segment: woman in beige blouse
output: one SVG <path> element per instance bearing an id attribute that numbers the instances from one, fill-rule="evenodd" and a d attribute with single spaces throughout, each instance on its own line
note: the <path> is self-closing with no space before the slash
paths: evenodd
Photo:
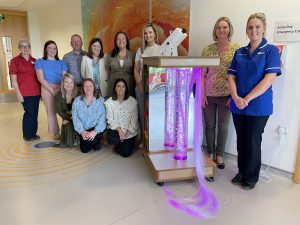
<path id="1" fill-rule="evenodd" d="M 216 22 L 213 31 L 213 38 L 215 42 L 206 47 L 203 51 L 202 56 L 216 56 L 220 57 L 220 66 L 213 68 L 203 68 L 202 75 L 202 107 L 204 112 L 205 124 L 205 130 L 207 146 L 207 152 L 208 156 L 214 159 L 219 169 L 225 169 L 225 164 L 223 160 L 223 155 L 228 133 L 228 125 L 230 117 L 229 105 L 230 97 L 230 92 L 227 83 L 227 70 L 231 62 L 236 49 L 240 48 L 239 44 L 231 42 L 231 38 L 233 34 L 233 28 L 230 20 L 226 17 L 220 17 Z M 216 121 L 218 121 L 217 128 L 217 141 L 215 140 L 216 136 Z"/>

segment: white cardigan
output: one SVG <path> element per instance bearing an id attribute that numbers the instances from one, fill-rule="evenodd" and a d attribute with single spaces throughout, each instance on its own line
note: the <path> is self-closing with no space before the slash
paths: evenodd
<path id="1" fill-rule="evenodd" d="M 102 97 L 107 97 L 108 95 L 108 79 L 107 72 L 105 68 L 105 63 L 106 57 L 99 59 L 99 70 L 100 74 L 99 81 Z M 92 59 L 85 55 L 85 56 L 82 57 L 81 66 L 81 75 L 83 79 L 88 78 L 94 79 L 93 78 L 93 72 Z"/>

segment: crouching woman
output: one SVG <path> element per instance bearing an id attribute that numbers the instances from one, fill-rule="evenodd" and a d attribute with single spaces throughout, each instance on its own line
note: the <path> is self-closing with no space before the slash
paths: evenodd
<path id="1" fill-rule="evenodd" d="M 72 108 L 72 114 L 73 118 L 74 128 L 80 135 L 80 148 L 81 152 L 86 153 L 93 149 L 94 151 L 101 150 L 100 139 L 101 135 L 104 131 L 106 127 L 104 100 L 97 92 L 94 82 L 91 78 L 86 78 L 83 82 L 82 86 L 81 95 L 75 98 Z"/>
<path id="2" fill-rule="evenodd" d="M 117 78 L 113 86 L 113 95 L 105 102 L 106 110 L 107 114 L 106 115 L 108 126 L 108 134 L 107 139 L 108 143 L 114 145 L 115 151 L 123 157 L 127 157 L 131 155 L 135 146 L 136 139 L 139 127 L 138 123 L 138 119 L 137 102 L 133 97 L 129 96 L 129 90 L 126 81 L 122 78 Z"/>

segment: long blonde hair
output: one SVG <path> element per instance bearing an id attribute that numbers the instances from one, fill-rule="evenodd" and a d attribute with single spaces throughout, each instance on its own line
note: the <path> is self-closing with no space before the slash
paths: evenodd
<path id="1" fill-rule="evenodd" d="M 63 98 L 65 99 L 66 97 L 66 92 L 64 86 L 64 82 L 66 78 L 70 78 L 73 82 L 74 83 L 74 87 L 72 91 L 72 99 L 76 97 L 77 95 L 77 87 L 74 76 L 73 75 L 69 73 L 65 73 L 62 78 L 61 81 L 61 93 Z"/>
<path id="2" fill-rule="evenodd" d="M 155 35 L 155 39 L 154 40 L 157 45 L 158 41 L 158 34 L 156 29 L 153 24 L 154 23 L 149 23 L 143 28 L 142 35 L 142 45 L 141 52 L 142 54 L 147 46 L 147 43 L 145 39 L 145 35 L 144 33 L 146 28 L 151 27 L 153 30 Z"/>

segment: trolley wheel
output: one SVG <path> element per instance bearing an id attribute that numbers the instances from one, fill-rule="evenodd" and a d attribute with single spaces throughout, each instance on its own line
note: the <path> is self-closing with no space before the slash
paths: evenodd
<path id="1" fill-rule="evenodd" d="M 164 182 L 157 182 L 155 183 L 159 186 L 163 186 L 164 184 Z"/>
<path id="2" fill-rule="evenodd" d="M 214 177 L 205 177 L 206 181 L 210 182 L 214 182 Z"/>

